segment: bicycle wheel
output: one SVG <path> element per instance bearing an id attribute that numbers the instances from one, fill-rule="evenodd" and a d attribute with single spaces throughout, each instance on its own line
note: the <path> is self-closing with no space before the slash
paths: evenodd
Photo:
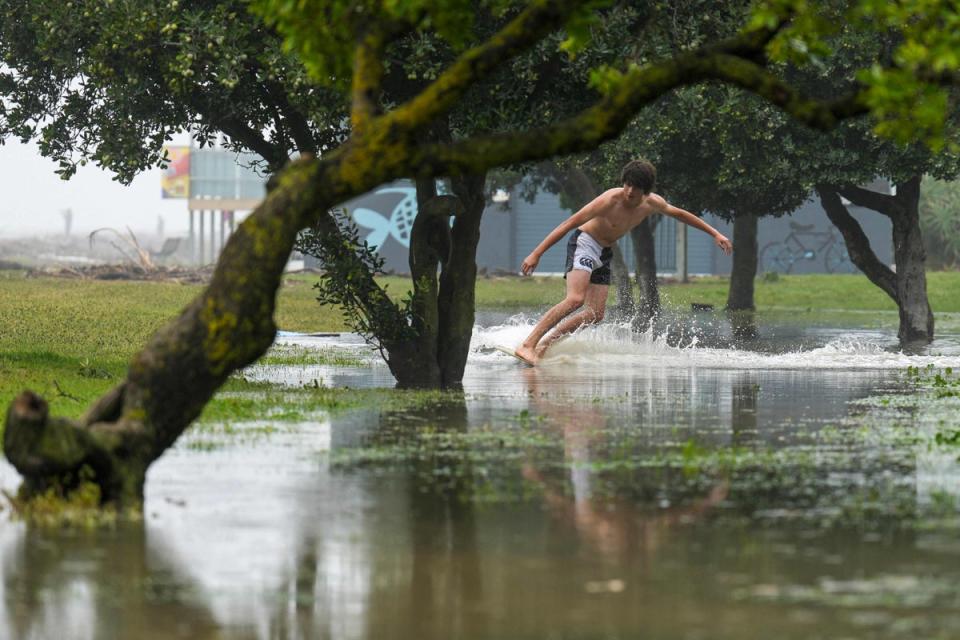
<path id="1" fill-rule="evenodd" d="M 826 251 L 824 257 L 824 265 L 828 273 L 854 273 L 855 267 L 850 260 L 845 246 L 841 243 L 834 243 L 829 246 Z"/>
<path id="2" fill-rule="evenodd" d="M 793 265 L 794 261 L 792 253 L 789 248 L 780 242 L 771 242 L 764 246 L 759 255 L 758 260 L 760 267 L 763 272 L 774 272 L 784 274 L 789 273 Z"/>

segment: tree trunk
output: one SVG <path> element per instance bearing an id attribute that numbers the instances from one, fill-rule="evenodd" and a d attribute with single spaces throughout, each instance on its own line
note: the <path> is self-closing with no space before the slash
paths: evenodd
<path id="1" fill-rule="evenodd" d="M 418 214 L 414 220 L 410 238 L 409 261 L 413 290 L 411 311 L 413 336 L 407 340 L 385 343 L 390 368 L 399 385 L 405 387 L 439 387 L 441 383 L 441 373 L 437 355 L 437 338 L 439 333 L 440 317 L 438 306 L 438 281 L 437 274 L 440 263 L 448 261 L 450 249 L 449 216 L 454 212 L 448 198 L 437 198 L 435 179 L 428 178 L 416 180 Z"/>
<path id="2" fill-rule="evenodd" d="M 412 320 L 412 336 L 405 340 L 385 342 L 391 371 L 400 387 L 448 388 L 458 386 L 462 381 L 474 324 L 476 257 L 481 217 L 485 206 L 485 175 L 460 178 L 453 181 L 455 196 L 437 196 L 434 179 L 417 180 L 418 213 L 412 227 L 409 261 L 413 283 Z M 450 216 L 456 216 L 452 232 L 449 222 Z"/>
<path id="3" fill-rule="evenodd" d="M 612 277 L 616 293 L 615 315 L 620 318 L 633 318 L 636 312 L 636 304 L 634 300 L 628 267 L 618 244 L 613 244 L 612 249 L 613 253 L 612 264 Z"/>
<path id="4" fill-rule="evenodd" d="M 757 236 L 758 224 L 757 217 L 752 215 L 742 215 L 736 217 L 734 221 L 733 263 L 728 293 L 727 309 L 732 311 L 749 310 L 755 310 L 754 287 L 758 261 L 758 245 Z"/>
<path id="5" fill-rule="evenodd" d="M 438 358 L 441 374 L 441 385 L 446 388 L 456 387 L 461 384 L 467 358 L 475 320 L 476 254 L 480 236 L 481 219 L 486 203 L 484 190 L 486 177 L 484 173 L 457 177 L 452 180 L 453 190 L 462 206 L 462 212 L 458 214 L 451 232 L 451 249 L 449 259 L 443 266 L 440 277 L 438 299 L 439 317 Z"/>
<path id="6" fill-rule="evenodd" d="M 648 329 L 653 320 L 659 313 L 661 309 L 657 279 L 655 248 L 655 223 L 649 217 L 631 230 L 630 235 L 634 251 L 636 268 L 636 277 L 639 293 L 634 324 L 637 329 L 644 331 Z"/>
<path id="7" fill-rule="evenodd" d="M 934 333 L 934 318 L 927 296 L 925 269 L 925 255 L 919 223 L 919 194 L 920 176 L 915 176 L 899 185 L 896 196 L 880 194 L 857 187 L 826 185 L 818 186 L 817 190 L 827 215 L 843 236 L 851 261 L 877 286 L 881 288 L 897 305 L 899 312 L 899 325 L 898 336 L 902 344 L 932 341 Z M 892 235 L 896 272 L 883 264 L 871 249 L 869 240 L 857 221 L 852 217 L 840 199 L 841 194 L 855 204 L 871 209 L 889 217 L 892 222 Z"/>
<path id="8" fill-rule="evenodd" d="M 830 221 L 840 230 L 851 262 L 874 284 L 880 288 L 897 304 L 896 277 L 895 273 L 878 259 L 870 246 L 869 240 L 857 221 L 850 214 L 842 202 L 840 196 L 835 187 L 827 186 L 819 186 L 817 190 L 823 207 Z"/>
<path id="9" fill-rule="evenodd" d="M 897 277 L 896 283 L 899 306 L 900 323 L 898 337 L 902 343 L 931 342 L 934 335 L 934 316 L 928 300 L 925 267 L 926 255 L 920 228 L 919 217 L 920 176 L 916 176 L 898 186 L 897 198 L 901 201 L 903 208 L 899 215 L 893 218 L 893 243 Z"/>

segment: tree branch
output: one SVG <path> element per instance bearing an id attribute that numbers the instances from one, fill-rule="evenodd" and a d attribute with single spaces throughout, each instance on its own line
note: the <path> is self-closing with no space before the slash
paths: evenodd
<path id="1" fill-rule="evenodd" d="M 875 211 L 891 218 L 899 215 L 903 212 L 902 205 L 898 202 L 896 197 L 891 195 L 883 194 L 866 189 L 862 187 L 851 185 L 841 185 L 835 187 L 835 190 L 854 205 L 866 208 Z"/>
<path id="2" fill-rule="evenodd" d="M 903 181 L 896 183 L 896 194 L 892 196 L 904 213 L 915 207 L 918 201 L 922 177 L 921 175 L 915 175 Z"/>
<path id="3" fill-rule="evenodd" d="M 862 228 L 841 201 L 838 187 L 831 185 L 818 185 L 816 189 L 827 216 L 842 234 L 851 261 L 877 286 L 881 289 L 893 300 L 897 302 L 896 274 L 879 260 L 871 248 L 869 240 Z"/>
<path id="4" fill-rule="evenodd" d="M 701 75 L 700 79 L 717 79 L 749 91 L 775 105 L 794 118 L 815 129 L 826 131 L 833 129 L 841 120 L 868 113 L 868 109 L 862 89 L 858 89 L 845 96 L 829 102 L 822 102 L 805 96 L 762 66 L 741 57 L 742 53 L 737 55 L 722 52 L 709 57 L 700 65 L 693 65 Z"/>
<path id="5" fill-rule="evenodd" d="M 519 133 L 514 132 L 477 137 L 450 145 L 421 146 L 417 151 L 418 157 L 414 164 L 423 176 L 482 171 L 490 167 L 548 158 L 553 156 L 589 150 L 621 133 L 638 111 L 672 89 L 709 80 L 720 80 L 748 90 L 778 106 L 793 117 L 814 128 L 830 130 L 843 119 L 866 113 L 867 108 L 859 92 L 838 100 L 826 103 L 808 98 L 755 63 L 721 52 L 727 48 L 744 52 L 751 40 L 761 46 L 762 39 L 753 32 L 737 38 L 667 60 L 627 71 L 617 89 L 576 116 L 552 125 Z"/>
<path id="6" fill-rule="evenodd" d="M 534 0 L 528 7 L 484 43 L 467 51 L 460 56 L 435 80 L 416 96 L 390 113 L 385 118 L 387 127 L 401 123 L 405 129 L 416 129 L 419 125 L 432 121 L 447 111 L 463 96 L 467 89 L 490 73 L 503 63 L 540 41 L 543 37 L 557 29 L 583 4 L 585 0 Z"/>
<path id="7" fill-rule="evenodd" d="M 378 25 L 374 25 L 361 31 L 358 35 L 354 58 L 351 93 L 351 127 L 355 135 L 362 135 L 366 130 L 370 122 L 379 113 L 378 97 L 384 73 L 383 54 L 387 38 L 383 28 Z"/>
<path id="8" fill-rule="evenodd" d="M 290 160 L 286 150 L 282 149 L 266 140 L 263 135 L 259 133 L 235 116 L 210 117 L 206 118 L 215 126 L 231 138 L 239 141 L 242 145 L 261 156 L 266 161 L 271 172 L 276 172 Z M 209 112 L 198 110 L 205 115 Z"/>
<path id="9" fill-rule="evenodd" d="M 292 134 L 293 139 L 300 153 L 317 153 L 316 143 L 307 121 L 303 114 L 293 106 L 284 90 L 278 83 L 266 80 L 265 84 L 267 92 L 275 103 L 282 114 Z"/>

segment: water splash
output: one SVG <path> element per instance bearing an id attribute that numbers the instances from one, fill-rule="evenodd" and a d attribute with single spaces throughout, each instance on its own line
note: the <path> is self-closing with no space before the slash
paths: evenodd
<path id="1" fill-rule="evenodd" d="M 752 343 L 702 338 L 703 334 L 690 333 L 688 326 L 662 327 L 655 331 L 637 333 L 627 324 L 606 323 L 581 330 L 553 346 L 541 366 L 573 365 L 580 367 L 602 367 L 609 371 L 612 366 L 729 369 L 802 369 L 860 370 L 873 369 L 900 369 L 909 366 L 960 367 L 960 353 L 949 337 L 943 338 L 946 349 L 933 347 L 923 354 L 907 354 L 898 349 L 895 336 L 879 331 L 816 328 L 804 334 L 801 340 L 762 340 Z M 471 362 L 507 362 L 510 357 L 493 350 L 496 345 L 516 346 L 531 332 L 533 322 L 520 314 L 497 326 L 475 328 L 471 346 Z"/>

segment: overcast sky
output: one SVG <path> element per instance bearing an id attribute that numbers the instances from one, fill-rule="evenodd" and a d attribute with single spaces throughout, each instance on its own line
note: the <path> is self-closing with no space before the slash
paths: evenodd
<path id="1" fill-rule="evenodd" d="M 170 234 L 186 230 L 189 222 L 186 200 L 162 200 L 160 183 L 161 170 L 155 169 L 138 176 L 129 187 L 112 180 L 112 174 L 89 165 L 81 168 L 69 181 L 64 181 L 54 172 L 58 165 L 41 156 L 34 144 L 24 145 L 9 139 L 0 149 L 0 174 L 4 181 L 3 197 L 0 201 L 0 237 L 64 233 L 64 219 L 61 212 L 69 208 L 73 213 L 73 230 L 78 233 L 104 226 L 123 228 L 128 225 L 136 232 L 156 232 L 158 217 L 163 217 L 165 233 Z"/>

